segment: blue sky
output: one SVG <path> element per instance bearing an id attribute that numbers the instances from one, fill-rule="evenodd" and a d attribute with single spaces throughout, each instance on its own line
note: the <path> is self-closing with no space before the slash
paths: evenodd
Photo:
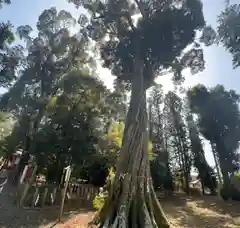
<path id="1" fill-rule="evenodd" d="M 233 70 L 232 67 L 231 56 L 221 47 L 217 46 L 213 46 L 205 49 L 206 69 L 202 72 L 197 75 L 192 76 L 186 73 L 186 78 L 185 85 L 190 86 L 199 83 L 205 84 L 207 86 L 213 86 L 217 84 L 223 84 L 226 88 L 230 89 L 234 89 L 240 93 L 240 79 L 238 78 L 240 74 L 240 69 Z M 74 17 L 78 18 L 79 10 L 76 10 L 73 5 L 68 3 L 67 0 L 12 0 L 12 4 L 3 8 L 0 12 L 0 21 L 10 21 L 15 26 L 25 25 L 27 24 L 35 28 L 38 17 L 44 9 L 56 6 L 58 10 L 63 9 L 71 12 Z M 224 6 L 224 0 L 203 0 L 205 17 L 206 21 L 214 27 L 216 26 L 217 15 L 220 13 Z M 112 78 L 109 73 L 105 70 L 100 70 L 101 77 L 107 83 L 105 84 L 111 85 Z M 206 143 L 206 151 L 207 158 L 212 165 L 213 163 L 213 159 L 209 149 L 209 145 Z M 171 88 L 171 83 L 169 78 L 163 78 L 162 82 L 166 88 Z M 233 0 L 232 3 L 236 3 L 240 0 Z"/>

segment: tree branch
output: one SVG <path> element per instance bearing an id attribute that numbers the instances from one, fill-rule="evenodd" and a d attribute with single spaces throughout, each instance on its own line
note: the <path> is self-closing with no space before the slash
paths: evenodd
<path id="1" fill-rule="evenodd" d="M 143 18 L 146 18 L 146 15 L 144 10 L 141 5 L 141 1 L 140 3 L 141 0 L 134 0 L 134 1 L 136 4 Z"/>

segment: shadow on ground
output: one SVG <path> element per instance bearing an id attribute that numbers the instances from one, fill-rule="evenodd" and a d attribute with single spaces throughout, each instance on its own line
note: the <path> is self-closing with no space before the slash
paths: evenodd
<path id="1" fill-rule="evenodd" d="M 198 228 L 213 228 L 217 227 L 222 228 L 240 228 L 240 202 L 225 202 L 221 200 L 216 197 L 208 196 L 204 196 L 196 198 L 186 198 L 186 202 L 184 205 L 181 200 L 167 201 L 163 200 L 162 203 L 164 209 L 167 216 L 173 225 L 173 227 L 178 227 L 191 228 L 195 227 Z"/>
<path id="2" fill-rule="evenodd" d="M 216 197 L 209 196 L 193 197 L 187 197 L 183 194 L 176 194 L 170 197 L 161 197 L 160 200 L 165 212 L 171 223 L 173 228 L 236 228 L 240 228 L 240 223 L 237 223 L 236 220 L 240 215 L 240 204 L 235 202 L 228 202 L 226 203 Z M 67 221 L 63 224 L 58 224 L 53 228 L 75 228 L 84 227 L 90 221 L 92 214 L 89 213 L 83 214 L 82 213 L 78 215 Z M 46 228 L 50 228 L 48 225 Z"/>
<path id="3" fill-rule="evenodd" d="M 2 194 L 0 194 L 0 228 L 37 228 L 46 227 L 47 224 L 52 224 L 47 227 L 55 227 L 54 225 L 58 222 L 59 214 L 59 207 L 48 207 L 41 209 L 21 208 L 17 207 L 14 202 L 15 196 L 14 198 L 14 193 L 11 186 L 6 186 Z M 78 202 L 77 206 L 74 204 L 65 203 L 64 212 L 62 219 L 63 221 L 70 218 L 75 215 L 80 213 L 84 213 L 90 209 L 83 209 L 79 207 L 80 203 Z"/>
<path id="4" fill-rule="evenodd" d="M 172 196 L 160 198 L 163 207 L 166 214 L 174 228 L 236 228 L 240 228 L 240 202 L 232 202 L 234 201 L 225 202 L 217 197 L 208 196 L 194 197 L 187 197 L 183 194 L 176 194 Z M 80 223 L 84 225 L 89 222 L 93 214 L 93 212 L 89 210 L 80 208 L 82 202 L 75 201 L 75 203 L 66 203 L 63 218 L 63 223 L 58 223 L 59 211 L 59 207 L 51 207 L 40 210 L 34 210 L 20 209 L 13 204 L 13 196 L 10 188 L 6 188 L 3 194 L 0 194 L 0 228 L 64 228 L 68 227 L 75 228 L 79 227 Z"/>
<path id="5" fill-rule="evenodd" d="M 207 208 L 208 208 L 218 213 L 223 214 L 228 214 L 234 217 L 236 217 L 240 216 L 240 202 L 234 201 L 224 201 L 216 196 L 213 201 L 212 198 L 208 199 L 208 197 L 205 197 L 205 198 L 197 200 L 196 203 L 198 207 Z"/>

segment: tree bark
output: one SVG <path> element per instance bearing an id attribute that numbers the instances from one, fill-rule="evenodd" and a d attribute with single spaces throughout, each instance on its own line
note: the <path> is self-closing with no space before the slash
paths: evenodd
<path id="1" fill-rule="evenodd" d="M 144 81 L 142 69 L 143 64 L 140 63 L 136 64 L 138 68 L 132 81 L 132 89 L 130 105 L 125 123 L 125 129 L 124 136 L 119 158 L 117 165 L 115 178 L 109 192 L 109 196 L 103 207 L 97 214 L 93 222 L 98 224 L 100 228 L 161 228 L 169 228 L 170 226 L 158 200 L 153 187 L 150 171 L 147 148 L 148 144 L 147 119 L 146 102 L 146 89 Z"/>

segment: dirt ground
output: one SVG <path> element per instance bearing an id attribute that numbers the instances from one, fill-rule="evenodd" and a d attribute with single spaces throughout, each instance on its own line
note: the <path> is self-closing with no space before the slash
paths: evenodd
<path id="1" fill-rule="evenodd" d="M 167 216 L 172 225 L 173 228 L 240 228 L 240 202 L 232 202 L 234 201 L 225 202 L 217 197 L 205 196 L 191 198 L 184 195 L 177 194 L 169 198 L 162 198 L 160 201 Z M 18 208 L 13 202 L 14 200 L 14 195 L 11 190 L 10 186 L 6 186 L 3 193 L 0 194 L 0 228 L 81 228 L 86 227 L 88 223 L 94 215 L 94 211 L 85 210 L 80 207 L 83 203 L 74 201 L 74 203 L 67 202 L 64 208 L 64 214 L 63 218 L 64 222 L 60 223 L 55 221 L 59 215 L 59 208 L 54 208 L 52 207 L 48 208 L 44 207 L 43 209 L 39 210 Z"/>
<path id="2" fill-rule="evenodd" d="M 161 201 L 165 212 L 169 220 L 174 228 L 240 228 L 240 202 L 232 202 L 234 201 L 225 202 L 218 198 L 219 197 L 204 196 L 197 198 L 187 198 L 183 196 L 175 196 L 170 199 L 164 199 Z M 51 223 L 43 228 L 81 228 L 86 227 L 87 224 L 91 219 L 94 214 L 94 212 L 85 211 L 78 214 L 67 220 L 63 223 Z"/>

